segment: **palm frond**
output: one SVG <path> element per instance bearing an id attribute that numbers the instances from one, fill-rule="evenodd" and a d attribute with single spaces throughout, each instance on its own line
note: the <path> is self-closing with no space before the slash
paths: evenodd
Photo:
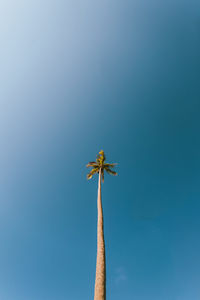
<path id="1" fill-rule="evenodd" d="M 105 162 L 106 158 L 105 154 L 103 150 L 102 149 L 99 153 L 99 154 L 103 159 Z"/>
<path id="2" fill-rule="evenodd" d="M 88 173 L 87 178 L 90 179 L 91 179 L 93 175 L 99 172 L 99 168 L 97 167 L 95 168 L 94 168 Z"/>
<path id="3" fill-rule="evenodd" d="M 102 178 L 102 182 L 104 182 L 104 170 L 102 170 L 101 173 Z"/>
<path id="4" fill-rule="evenodd" d="M 103 166 L 104 162 L 106 158 L 103 150 L 101 150 L 97 156 L 96 162 L 98 163 L 96 164 L 100 164 L 98 165 Z"/>
<path id="5" fill-rule="evenodd" d="M 109 168 L 105 168 L 106 171 L 111 175 L 112 175 L 116 176 L 117 174 L 118 173 L 114 171 Z"/>
<path id="6" fill-rule="evenodd" d="M 99 172 L 99 168 L 97 167 L 98 168 L 94 168 L 89 172 L 93 175 Z"/>
<path id="7" fill-rule="evenodd" d="M 93 175 L 89 173 L 88 175 L 87 173 L 87 178 L 88 180 L 92 178 Z"/>
<path id="8" fill-rule="evenodd" d="M 97 163 L 93 161 L 94 162 L 90 162 L 86 165 L 87 169 L 89 167 L 96 167 L 97 165 Z"/>
<path id="9" fill-rule="evenodd" d="M 113 168 L 118 164 L 116 163 L 105 163 L 104 166 L 104 168 L 108 167 L 109 168 Z"/>

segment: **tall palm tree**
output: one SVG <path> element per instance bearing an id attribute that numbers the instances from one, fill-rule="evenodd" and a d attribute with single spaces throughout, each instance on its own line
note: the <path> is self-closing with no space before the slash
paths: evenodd
<path id="1" fill-rule="evenodd" d="M 116 164 L 112 163 L 105 163 L 106 158 L 103 150 L 101 150 L 97 156 L 97 158 L 95 162 L 89 162 L 86 166 L 92 168 L 88 175 L 87 176 L 88 180 L 92 178 L 94 174 L 99 174 L 98 185 L 98 190 L 97 205 L 98 213 L 97 236 L 97 253 L 96 268 L 95 291 L 94 296 L 94 300 L 105 300 L 106 298 L 106 274 L 105 251 L 104 233 L 103 224 L 103 215 L 101 195 L 101 179 L 103 183 L 104 181 L 104 171 L 112 175 L 117 175 L 117 174 L 113 169 Z"/>

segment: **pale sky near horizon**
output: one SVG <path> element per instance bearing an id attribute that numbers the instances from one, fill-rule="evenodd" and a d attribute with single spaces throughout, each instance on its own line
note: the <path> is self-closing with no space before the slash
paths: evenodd
<path id="1" fill-rule="evenodd" d="M 119 176 L 115 177 L 105 176 L 105 182 L 102 186 L 107 260 L 107 300 L 200 300 L 200 280 L 200 192 L 199 188 L 200 172 L 200 55 L 200 2 L 195 0 L 171 0 L 167 1 L 151 0 L 104 0 L 100 1 L 82 0 L 0 1 L 0 35 L 1 39 L 0 54 L 0 167 L 0 300 L 93 300 L 96 253 L 96 212 L 97 178 L 86 181 L 86 163 L 95 159 L 97 153 L 103 148 L 109 161 L 119 163 L 117 169 Z"/>

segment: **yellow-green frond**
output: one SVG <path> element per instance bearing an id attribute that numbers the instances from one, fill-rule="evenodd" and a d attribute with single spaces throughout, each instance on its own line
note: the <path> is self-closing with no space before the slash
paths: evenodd
<path id="1" fill-rule="evenodd" d="M 99 157 L 100 155 L 104 160 L 105 162 L 106 158 L 105 154 L 103 150 L 102 149 L 99 153 Z"/>
<path id="2" fill-rule="evenodd" d="M 99 172 L 99 168 L 97 167 L 98 168 L 94 168 L 88 173 L 87 178 L 90 179 L 91 179 L 93 175 Z"/>
<path id="3" fill-rule="evenodd" d="M 89 173 L 88 175 L 87 173 L 87 178 L 88 180 L 92 178 L 93 175 Z"/>
<path id="4" fill-rule="evenodd" d="M 100 164 L 98 165 L 103 166 L 104 162 L 106 158 L 103 150 L 101 150 L 97 156 L 96 162 L 98 163 L 96 164 Z"/>
<path id="5" fill-rule="evenodd" d="M 97 168 L 95 168 L 91 170 L 90 173 L 90 174 L 94 175 L 94 174 L 98 173 L 99 169 Z"/>

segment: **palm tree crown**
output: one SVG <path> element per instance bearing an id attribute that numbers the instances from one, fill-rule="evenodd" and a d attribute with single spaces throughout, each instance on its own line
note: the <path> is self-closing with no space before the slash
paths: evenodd
<path id="1" fill-rule="evenodd" d="M 105 171 L 111 175 L 117 176 L 116 175 L 118 174 L 116 172 L 112 170 L 115 167 L 116 163 L 105 163 L 106 158 L 103 150 L 101 150 L 97 156 L 96 161 L 89 162 L 89 163 L 85 166 L 89 168 L 90 167 L 92 168 L 90 172 L 87 175 L 87 179 L 91 179 L 93 176 L 93 175 L 98 173 L 101 172 L 102 181 L 104 182 L 104 171 Z"/>

